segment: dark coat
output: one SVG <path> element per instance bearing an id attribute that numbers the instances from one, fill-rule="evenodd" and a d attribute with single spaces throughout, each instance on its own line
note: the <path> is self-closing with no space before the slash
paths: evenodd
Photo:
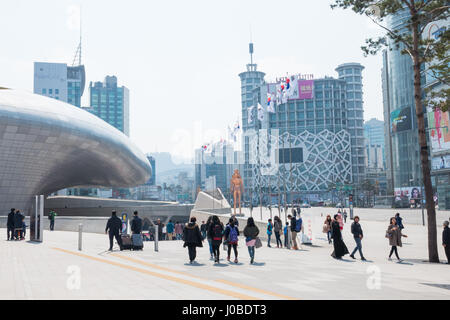
<path id="1" fill-rule="evenodd" d="M 109 218 L 107 223 L 105 231 L 107 232 L 108 230 L 111 234 L 112 233 L 120 232 L 122 228 L 122 223 L 121 219 L 116 216 L 111 216 L 113 217 Z"/>
<path id="2" fill-rule="evenodd" d="M 447 225 L 447 227 L 445 227 L 443 231 L 442 238 L 443 244 L 447 245 L 445 246 L 450 246 L 450 229 Z"/>
<path id="3" fill-rule="evenodd" d="M 344 242 L 343 241 L 339 223 L 338 221 L 333 221 L 332 226 L 332 234 L 334 250 L 332 254 L 333 257 L 340 258 L 346 254 L 350 253 L 349 252 Z"/>
<path id="4" fill-rule="evenodd" d="M 10 228 L 14 228 L 14 215 L 15 215 L 14 211 L 12 211 L 8 214 L 7 223 L 7 227 Z"/>
<path id="5" fill-rule="evenodd" d="M 142 219 L 140 217 L 136 216 L 135 215 L 131 223 L 131 229 L 132 233 L 136 234 L 140 234 L 142 231 Z"/>
<path id="6" fill-rule="evenodd" d="M 294 217 L 292 217 L 290 226 L 291 232 L 296 232 L 296 218 Z"/>
<path id="7" fill-rule="evenodd" d="M 214 244 L 218 244 L 222 243 L 222 238 L 219 240 L 214 240 L 214 231 L 216 224 L 212 223 L 211 223 L 208 229 L 208 238 L 212 239 L 212 243 Z M 219 224 L 221 230 L 223 234 L 224 228 L 224 227 L 222 223 Z"/>
<path id="8" fill-rule="evenodd" d="M 392 246 L 397 246 L 402 247 L 402 243 L 401 238 L 402 238 L 402 234 L 401 230 L 398 225 L 391 225 L 393 224 L 389 225 L 387 232 L 390 235 L 389 240 L 389 245 Z M 395 230 L 392 228 L 397 227 Z"/>
<path id="9" fill-rule="evenodd" d="M 20 212 L 16 212 L 14 215 L 14 228 L 22 228 L 23 226 L 23 217 L 24 217 Z"/>
<path id="10" fill-rule="evenodd" d="M 251 240 L 256 239 L 259 233 L 259 230 L 257 226 L 256 225 L 251 227 L 250 226 L 246 226 L 244 229 L 244 235 L 245 237 L 250 239 Z"/>
<path id="11" fill-rule="evenodd" d="M 282 222 L 279 220 L 274 220 L 274 232 L 281 232 L 282 228 Z"/>
<path id="12" fill-rule="evenodd" d="M 353 222 L 351 226 L 351 233 L 352 233 L 354 238 L 360 238 L 360 236 L 363 236 L 363 232 L 360 224 L 355 222 Z"/>
<path id="13" fill-rule="evenodd" d="M 200 231 L 200 230 L 197 224 L 192 222 L 188 224 L 187 223 L 183 231 L 183 237 L 184 243 L 183 247 L 189 246 L 202 247 L 202 237 Z"/>

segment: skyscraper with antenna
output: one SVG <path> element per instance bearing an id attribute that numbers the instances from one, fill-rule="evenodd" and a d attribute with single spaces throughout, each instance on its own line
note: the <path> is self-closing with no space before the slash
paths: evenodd
<path id="1" fill-rule="evenodd" d="M 250 40 L 249 47 L 250 63 L 246 65 L 247 71 L 240 73 L 239 75 L 241 82 L 241 98 L 242 120 L 242 131 L 243 129 L 242 140 L 245 160 L 249 158 L 249 136 L 245 134 L 248 129 L 256 129 L 258 121 L 254 121 L 248 124 L 248 114 L 247 109 L 254 105 L 253 112 L 256 112 L 258 102 L 259 88 L 264 82 L 265 73 L 257 70 L 257 64 L 253 62 L 254 46 L 252 40 Z M 246 161 L 243 174 L 244 181 L 250 181 L 252 172 L 251 164 Z M 250 185 L 248 183 L 244 183 L 245 191 L 245 199 L 248 199 Z M 257 118 L 255 114 L 253 118 Z"/>
<path id="2" fill-rule="evenodd" d="M 82 64 L 82 28 L 81 11 L 81 7 L 80 7 L 79 42 L 78 46 L 76 50 L 74 58 L 72 62 L 72 66 L 67 66 L 67 83 L 68 87 L 67 92 L 67 102 L 76 105 L 77 107 L 81 107 L 81 98 L 84 92 L 85 85 L 86 79 L 85 72 L 85 68 Z"/>

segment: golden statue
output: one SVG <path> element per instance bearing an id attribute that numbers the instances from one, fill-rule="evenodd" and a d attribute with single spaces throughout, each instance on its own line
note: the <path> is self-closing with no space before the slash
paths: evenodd
<path id="1" fill-rule="evenodd" d="M 241 195 L 243 192 L 243 181 L 238 169 L 235 169 L 231 179 L 230 188 L 231 193 L 233 193 L 234 216 L 235 214 L 236 216 L 236 205 L 238 202 L 239 206 L 239 214 L 243 214 L 241 212 Z"/>

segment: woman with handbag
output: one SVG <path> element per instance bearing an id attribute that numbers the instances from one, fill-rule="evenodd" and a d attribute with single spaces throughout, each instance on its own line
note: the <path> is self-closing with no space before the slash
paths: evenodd
<path id="1" fill-rule="evenodd" d="M 385 237 L 389 239 L 389 245 L 391 246 L 391 250 L 389 255 L 388 260 L 392 260 L 391 257 L 394 252 L 399 262 L 403 261 L 404 260 L 400 259 L 398 254 L 397 247 L 402 247 L 402 243 L 401 238 L 403 237 L 407 237 L 407 235 L 403 235 L 401 231 L 401 228 L 397 225 L 397 221 L 395 217 L 390 218 L 390 224 L 386 232 L 386 236 Z"/>
<path id="2" fill-rule="evenodd" d="M 249 217 L 247 221 L 247 225 L 244 229 L 244 235 L 246 238 L 246 245 L 247 245 L 250 257 L 251 258 L 250 262 L 252 265 L 254 261 L 255 251 L 255 247 L 257 240 L 259 240 L 258 236 L 259 232 L 259 230 L 255 224 L 253 218 Z"/>
<path id="3" fill-rule="evenodd" d="M 331 228 L 332 220 L 330 215 L 327 215 L 326 220 L 324 222 L 323 229 L 323 233 L 326 233 L 327 235 L 328 243 L 331 244 L 331 234 L 332 226 Z"/>

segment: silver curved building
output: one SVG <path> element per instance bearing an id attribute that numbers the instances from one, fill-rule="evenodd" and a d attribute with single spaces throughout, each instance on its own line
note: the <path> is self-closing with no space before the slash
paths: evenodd
<path id="1" fill-rule="evenodd" d="M 115 187 L 130 187 L 143 184 L 150 178 L 151 168 L 146 156 L 120 131 L 88 112 L 69 104 L 53 99 L 23 91 L 0 88 L 0 214 L 7 214 L 12 206 L 28 214 L 34 200 L 34 195 L 41 194 L 47 195 L 63 188 L 82 186 Z"/>

